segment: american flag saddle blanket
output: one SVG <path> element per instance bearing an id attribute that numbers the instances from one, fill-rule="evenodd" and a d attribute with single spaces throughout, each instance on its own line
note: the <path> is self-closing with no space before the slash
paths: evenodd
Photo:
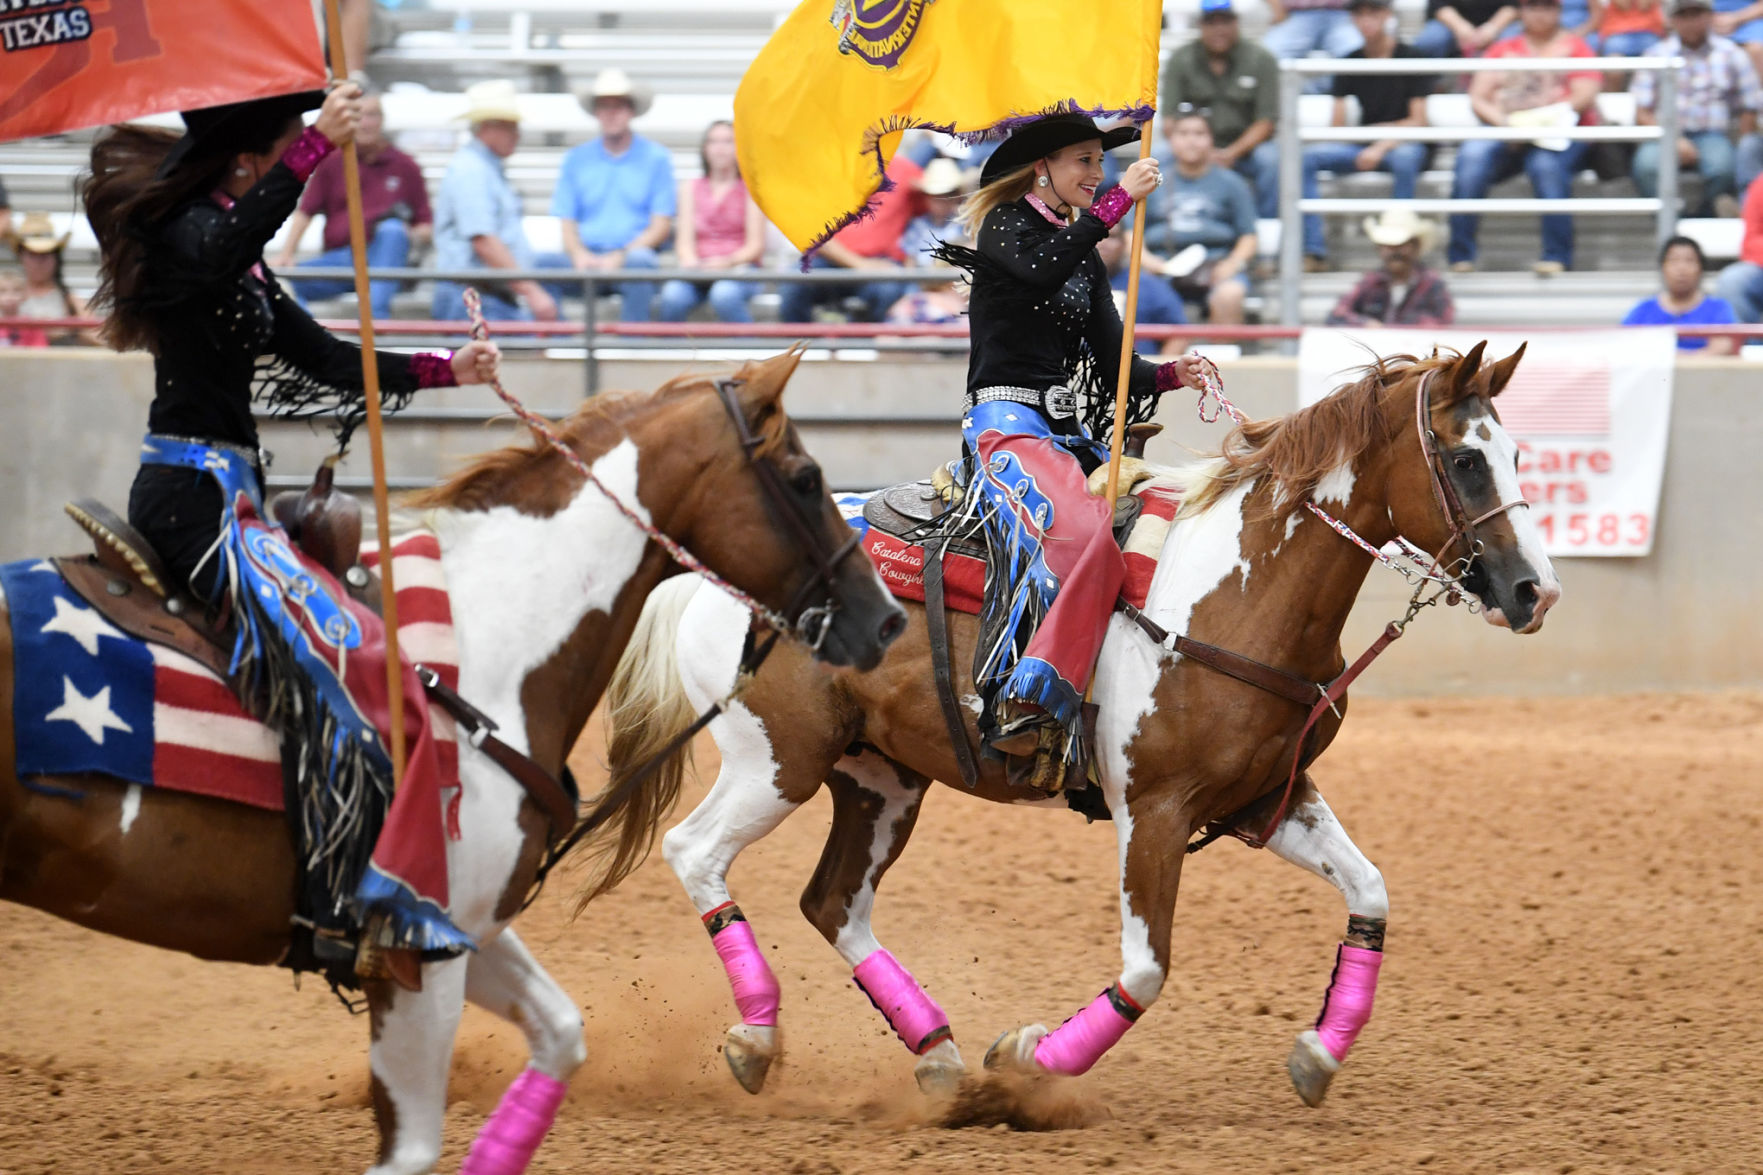
<path id="1" fill-rule="evenodd" d="M 29 787 L 34 776 L 97 773 L 130 783 L 202 795 L 275 811 L 285 808 L 279 738 L 246 712 L 228 684 L 194 660 L 166 646 L 145 642 L 119 630 L 72 591 L 48 560 L 0 564 L 0 587 L 10 619 L 13 646 L 14 720 L 17 774 Z M 443 681 L 457 689 L 459 658 L 437 540 L 428 532 L 413 532 L 393 544 L 402 656 L 434 668 Z M 436 707 L 430 711 L 450 834 L 457 835 L 458 751 L 453 720 Z M 376 567 L 378 551 L 364 548 L 362 562 Z"/>

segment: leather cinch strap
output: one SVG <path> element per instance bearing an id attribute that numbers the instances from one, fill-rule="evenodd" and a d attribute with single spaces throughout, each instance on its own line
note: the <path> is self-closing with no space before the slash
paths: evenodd
<path id="1" fill-rule="evenodd" d="M 922 575 L 925 597 L 927 632 L 932 658 L 936 692 L 964 786 L 971 792 L 977 787 L 978 769 L 973 749 L 968 740 L 966 723 L 953 684 L 944 585 L 944 557 L 947 541 L 933 554 L 927 547 Z"/>

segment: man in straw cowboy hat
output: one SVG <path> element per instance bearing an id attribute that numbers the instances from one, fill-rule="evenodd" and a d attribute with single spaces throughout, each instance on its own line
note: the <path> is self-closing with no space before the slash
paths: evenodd
<path id="1" fill-rule="evenodd" d="M 515 152 L 520 140 L 520 112 L 513 82 L 498 80 L 477 83 L 466 90 L 467 108 L 461 116 L 470 125 L 471 137 L 452 158 L 435 198 L 435 265 L 442 271 L 476 269 L 531 270 L 537 261 L 523 229 L 521 199 L 504 174 L 504 160 Z M 559 314 L 555 298 L 536 281 L 521 280 L 480 287 L 485 318 L 506 321 L 555 320 Z M 431 313 L 440 321 L 458 321 L 466 318 L 462 284 L 450 281 L 436 282 Z"/>
<path id="2" fill-rule="evenodd" d="M 1367 218 L 1362 225 L 1367 236 L 1378 247 L 1383 267 L 1365 273 L 1356 286 L 1339 300 L 1326 320 L 1329 325 L 1371 326 L 1396 325 L 1447 326 L 1454 320 L 1454 307 L 1448 288 L 1440 276 L 1420 262 L 1437 243 L 1437 226 L 1405 208 L 1393 208 L 1376 218 Z"/>
<path id="3" fill-rule="evenodd" d="M 17 316 L 28 318 L 49 318 L 82 317 L 86 312 L 86 302 L 68 288 L 63 275 L 64 252 L 72 235 L 67 231 L 57 232 L 48 213 L 34 212 L 20 217 L 9 239 L 23 273 L 25 292 Z M 91 340 L 68 327 L 46 331 L 49 341 L 54 344 L 65 344 Z"/>
<path id="4" fill-rule="evenodd" d="M 574 147 L 563 159 L 550 212 L 562 221 L 562 238 L 571 266 L 579 271 L 658 268 L 658 250 L 671 236 L 678 204 L 670 154 L 664 146 L 633 133 L 631 121 L 648 110 L 653 96 L 617 68 L 602 70 L 591 87 L 577 93 L 578 102 L 600 123 L 601 137 Z M 648 282 L 623 282 L 618 286 L 623 321 L 649 321 L 655 286 Z"/>

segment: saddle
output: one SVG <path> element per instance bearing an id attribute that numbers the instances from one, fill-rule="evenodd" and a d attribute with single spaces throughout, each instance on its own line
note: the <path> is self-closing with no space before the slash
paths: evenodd
<path id="1" fill-rule="evenodd" d="M 226 612 L 215 613 L 174 583 L 150 543 L 121 517 L 96 499 L 68 502 L 65 512 L 93 538 L 94 554 L 51 560 L 72 589 L 116 627 L 143 640 L 169 647 L 194 659 L 224 680 L 230 678 L 231 638 Z M 360 508 L 353 498 L 334 489 L 335 458 L 326 458 L 307 491 L 279 493 L 271 502 L 270 511 L 306 555 L 335 575 L 357 600 L 378 613 L 379 597 L 373 574 L 358 565 L 362 527 Z"/>
<path id="2" fill-rule="evenodd" d="M 988 554 L 983 536 L 977 529 L 959 533 L 950 529 L 968 486 L 961 475 L 972 468 L 967 461 L 938 468 L 929 479 L 891 486 L 870 496 L 862 514 L 868 525 L 925 550 L 922 573 L 927 630 L 937 695 L 964 783 L 971 791 L 978 782 L 978 759 L 967 735 L 967 720 L 953 687 L 943 581 L 943 556 L 956 555 L 985 560 Z M 1098 789 L 1087 786 L 1087 768 L 1068 781 L 1067 736 L 1063 730 L 1043 729 L 1036 753 L 1021 760 L 1011 757 L 1008 767 L 1012 781 L 1052 796 L 1064 790 L 1070 806 L 1090 819 L 1109 818 Z M 1121 476 L 1114 505 L 1112 526 L 1116 542 L 1124 547 L 1143 509 L 1143 500 L 1132 492 L 1150 473 L 1143 462 L 1145 444 L 1163 430 L 1161 424 L 1145 423 L 1127 427 Z M 1107 468 L 1098 468 L 1089 479 L 1092 494 L 1104 494 Z M 1094 707 L 1084 704 L 1086 732 L 1094 726 Z M 988 594 L 1004 586 L 988 573 L 986 588 Z"/>
<path id="3" fill-rule="evenodd" d="M 929 478 L 890 486 L 873 494 L 864 505 L 863 518 L 870 526 L 912 543 L 927 546 L 934 540 L 939 551 L 947 538 L 947 553 L 983 559 L 986 552 L 983 540 L 976 535 L 945 533 L 945 525 L 954 519 L 967 490 L 968 462 L 960 461 L 938 467 Z M 1142 509 L 1142 502 L 1133 492 L 1139 482 L 1152 475 L 1143 466 L 1144 445 L 1164 429 L 1161 424 L 1145 423 L 1127 427 L 1122 471 L 1114 507 L 1113 528 L 1117 542 L 1124 545 Z M 1099 497 L 1105 490 L 1106 467 L 1090 475 L 1090 490 Z"/>

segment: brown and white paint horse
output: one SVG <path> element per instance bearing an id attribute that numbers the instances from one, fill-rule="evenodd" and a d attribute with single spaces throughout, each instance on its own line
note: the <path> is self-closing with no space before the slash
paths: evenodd
<path id="1" fill-rule="evenodd" d="M 439 538 L 460 653 L 460 692 L 500 724 L 500 737 L 557 775 L 602 691 L 651 591 L 678 567 L 549 447 L 538 445 L 488 453 L 440 487 L 407 502 Z M 23 788 L 14 773 L 11 630 L 0 604 L 0 897 L 100 931 L 214 960 L 274 965 L 287 949 L 296 872 L 281 814 L 90 776 L 43 781 L 84 794 L 82 802 Z M 453 921 L 480 944 L 475 954 L 423 966 L 420 993 L 371 982 L 371 1085 L 382 1145 L 371 1175 L 415 1175 L 432 1170 L 439 1156 L 454 1035 L 467 999 L 517 1025 L 529 1040 L 532 1069 L 563 1082 L 586 1060 L 581 1018 L 571 998 L 541 968 L 508 926 L 532 883 L 545 844 L 543 817 L 516 782 L 482 753 L 461 741 L 462 839 L 447 845 Z M 620 498 L 715 571 L 771 609 L 786 610 L 809 578 L 803 540 L 836 552 L 850 535 L 779 400 L 798 357 L 792 354 L 741 369 L 735 405 L 762 443 L 751 459 L 775 467 L 794 496 L 801 530 L 763 492 L 717 391 L 708 380 L 680 378 L 652 393 L 608 394 L 590 402 L 559 427 L 567 442 Z M 840 564 L 827 591 L 839 603 L 819 654 L 834 665 L 873 666 L 900 628 L 903 616 L 863 558 Z"/>
<path id="2" fill-rule="evenodd" d="M 1313 499 L 1377 546 L 1401 535 L 1431 553 L 1452 539 L 1417 426 L 1419 381 L 1430 381 L 1430 421 L 1446 476 L 1481 549 L 1465 587 L 1478 596 L 1488 623 L 1534 633 L 1561 590 L 1516 482 L 1516 448 L 1492 408 L 1523 352 L 1482 368 L 1480 345 L 1464 357 L 1388 360 L 1325 401 L 1281 419 L 1250 423 L 1229 435 L 1223 457 L 1175 472 L 1187 502 L 1164 544 L 1145 610 L 1159 625 L 1319 682 L 1342 671 L 1341 630 L 1373 559 L 1300 506 Z M 947 1087 L 965 1071 L 944 1016 L 871 933 L 876 886 L 904 848 L 930 781 L 961 778 L 934 692 L 925 625 L 915 623 L 873 673 L 818 674 L 793 650 L 773 660 L 711 731 L 723 756 L 720 774 L 704 801 L 664 838 L 664 854 L 714 935 L 736 917 L 724 879 L 733 860 L 826 785 L 835 806 L 828 842 L 800 905 L 915 1053 L 922 1087 Z M 1116 984 L 1054 1034 L 1035 1024 L 1004 1034 L 987 1058 L 1046 1071 L 1081 1073 L 1159 996 L 1170 964 L 1172 917 L 1189 835 L 1252 804 L 1239 825 L 1260 833 L 1284 787 L 1306 714 L 1302 707 L 1180 657 L 1116 614 L 1101 652 L 1092 699 L 1100 705 L 1096 745 L 1103 794 L 1118 834 L 1122 967 Z M 657 594 L 608 694 L 614 780 L 656 747 L 693 706 L 727 691 L 748 622 L 721 592 L 685 579 Z M 1302 1035 L 1289 1063 L 1301 1096 L 1317 1105 L 1369 1008 L 1388 910 L 1383 879 L 1344 831 L 1306 774 L 1267 848 L 1340 888 L 1351 916 L 1342 955 L 1371 977 L 1332 999 L 1346 1030 Z M 756 1093 L 779 1050 L 774 979 L 730 968 L 744 1020 L 728 1032 L 725 1054 L 740 1083 Z M 951 660 L 970 709 L 976 618 L 953 614 Z M 998 763 L 986 762 L 976 792 L 999 803 L 1047 802 L 1009 786 Z M 1313 734 L 1312 755 L 1327 747 L 1341 719 L 1326 712 Z"/>

